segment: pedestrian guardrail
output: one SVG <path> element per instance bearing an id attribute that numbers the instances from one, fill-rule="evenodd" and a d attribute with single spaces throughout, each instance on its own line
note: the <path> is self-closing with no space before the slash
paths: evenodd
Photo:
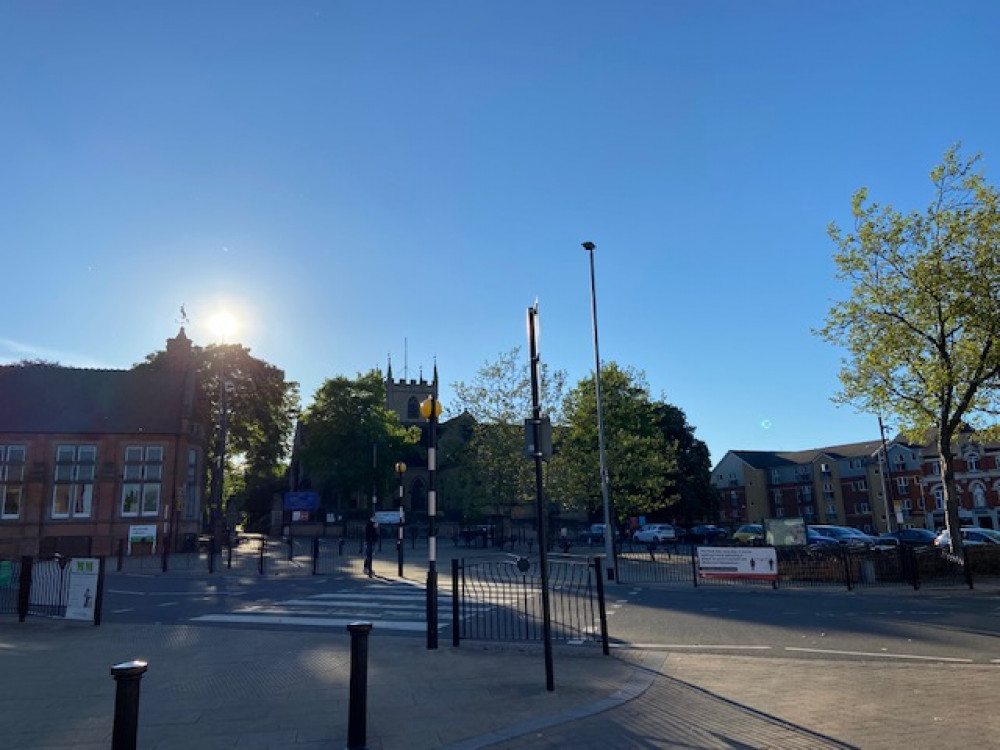
<path id="1" fill-rule="evenodd" d="M 538 561 L 512 555 L 506 560 L 479 560 L 453 559 L 452 567 L 453 638 L 456 646 L 463 639 L 511 641 L 541 641 L 543 637 L 542 587 L 543 581 Z M 600 571 L 600 559 L 549 556 L 548 576 L 552 640 L 568 642 L 601 641 L 607 650 L 606 610 Z"/>
<path id="2" fill-rule="evenodd" d="M 787 588 L 821 586 L 835 586 L 850 589 L 875 586 L 910 586 L 917 589 L 926 584 L 967 586 L 972 589 L 976 578 L 1000 576 L 1000 547 L 989 545 L 966 545 L 959 555 L 934 547 L 855 548 L 843 545 L 773 548 L 777 574 L 770 578 L 741 575 L 735 568 L 731 576 L 706 576 L 699 566 L 698 547 L 693 545 L 641 545 L 626 543 L 620 547 L 617 558 L 618 581 L 622 583 L 686 583 L 694 586 L 717 585 L 764 585 Z M 751 553 L 752 548 L 731 548 Z"/>

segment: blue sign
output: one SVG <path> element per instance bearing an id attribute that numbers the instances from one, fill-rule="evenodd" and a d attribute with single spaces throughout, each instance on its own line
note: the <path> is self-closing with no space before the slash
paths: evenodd
<path id="1" fill-rule="evenodd" d="M 303 492 L 286 492 L 284 495 L 284 510 L 294 511 L 309 510 L 317 510 L 319 503 L 318 493 L 301 491 Z"/>

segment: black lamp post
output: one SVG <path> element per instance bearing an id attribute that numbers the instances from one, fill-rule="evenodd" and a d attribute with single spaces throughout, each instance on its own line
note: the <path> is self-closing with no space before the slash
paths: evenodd
<path id="1" fill-rule="evenodd" d="M 394 468 L 397 475 L 398 483 L 399 519 L 397 542 L 398 570 L 398 576 L 402 579 L 404 562 L 403 557 L 404 522 L 405 518 L 404 513 L 404 496 L 403 477 L 407 469 L 406 464 L 401 461 L 395 463 Z"/>
<path id="2" fill-rule="evenodd" d="M 429 423 L 428 446 L 428 569 L 426 591 L 427 625 L 427 649 L 436 649 L 438 645 L 437 614 L 436 527 L 436 424 L 442 410 L 441 403 L 436 399 L 437 383 L 436 368 L 435 366 L 434 392 L 420 404 L 420 413 Z"/>

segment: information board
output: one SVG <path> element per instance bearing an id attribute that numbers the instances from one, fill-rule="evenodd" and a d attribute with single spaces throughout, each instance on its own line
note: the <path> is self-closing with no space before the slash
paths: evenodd
<path id="1" fill-rule="evenodd" d="M 99 562 L 98 558 L 75 558 L 70 560 L 69 567 L 69 583 L 67 605 L 65 619 L 84 620 L 93 621 L 95 616 L 95 602 L 98 584 Z"/>
<path id="2" fill-rule="evenodd" d="M 777 562 L 775 549 L 770 547 L 697 547 L 697 562 L 699 576 L 706 578 L 718 578 L 767 580 L 777 580 Z"/>

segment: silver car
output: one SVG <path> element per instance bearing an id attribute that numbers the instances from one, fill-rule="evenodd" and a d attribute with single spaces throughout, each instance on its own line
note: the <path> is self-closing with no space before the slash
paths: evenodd
<path id="1" fill-rule="evenodd" d="M 669 524 L 647 524 L 634 533 L 633 537 L 633 541 L 639 543 L 650 543 L 657 544 L 669 541 L 671 542 L 677 540 L 677 533 L 675 527 Z"/>

